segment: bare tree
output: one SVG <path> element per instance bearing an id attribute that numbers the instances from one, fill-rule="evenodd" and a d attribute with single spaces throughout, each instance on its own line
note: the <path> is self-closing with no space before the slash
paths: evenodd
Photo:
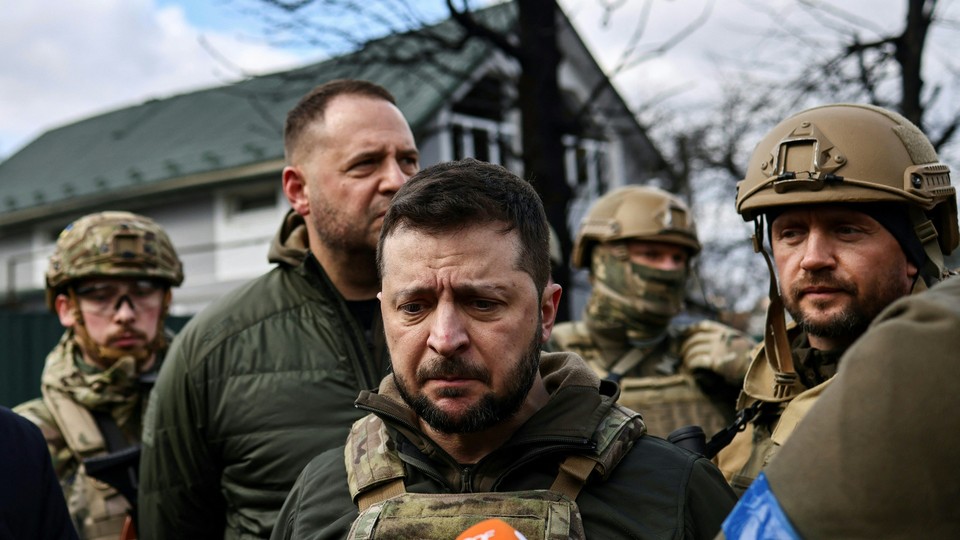
<path id="1" fill-rule="evenodd" d="M 949 55 L 934 55 L 929 37 L 939 29 L 940 38 L 960 43 L 956 38 L 957 22 L 941 15 L 942 4 L 935 0 L 904 0 L 904 17 L 881 25 L 842 8 L 840 3 L 818 0 L 771 3 L 750 0 L 751 7 L 771 24 L 753 25 L 763 29 L 750 60 L 739 57 L 727 63 L 728 79 L 717 102 L 701 110 L 660 108 L 653 132 L 678 177 L 688 176 L 701 215 L 716 205 L 716 196 L 727 199 L 722 204 L 732 205 L 735 183 L 742 178 L 754 144 L 773 125 L 790 114 L 814 104 L 845 101 L 873 104 L 898 111 L 925 130 L 944 160 L 957 155 L 960 118 L 958 63 Z M 739 256 L 752 251 L 749 242 L 719 239 L 706 246 L 702 263 L 709 271 L 704 277 L 708 293 L 715 297 L 748 299 L 737 304 L 738 309 L 764 295 L 766 272 L 758 258 Z M 939 63 L 936 70 L 924 68 L 931 60 Z M 672 120 L 664 123 L 663 114 Z M 742 264 L 749 266 L 744 275 Z"/>
<path id="2" fill-rule="evenodd" d="M 594 98 L 607 88 L 604 81 L 598 84 L 579 111 L 570 111 L 562 98 L 558 72 L 563 56 L 557 40 L 561 12 L 556 0 L 512 0 L 516 15 L 513 27 L 505 29 L 484 20 L 476 2 L 468 0 L 442 0 L 432 13 L 423 12 L 423 4 L 407 0 L 260 0 L 260 4 L 274 8 L 262 15 L 276 42 L 289 40 L 332 54 L 355 49 L 371 37 L 402 33 L 411 29 L 419 29 L 411 38 L 422 41 L 414 57 L 403 51 L 382 51 L 380 62 L 412 66 L 433 61 L 433 55 L 440 51 L 459 50 L 478 40 L 492 46 L 519 66 L 516 103 L 521 119 L 522 158 L 524 173 L 541 194 L 549 222 L 559 237 L 564 258 L 568 261 L 572 243 L 568 223 L 568 210 L 575 193 L 567 183 L 564 162 L 565 151 L 563 137 L 568 134 L 578 135 L 579 127 Z M 641 21 L 615 71 L 627 70 L 638 61 L 635 49 L 643 34 Z M 694 30 L 707 16 L 702 16 L 680 29 L 675 36 L 647 55 L 661 54 Z M 455 33 L 425 25 L 432 18 L 445 17 L 455 22 L 459 30 Z M 565 288 L 570 284 L 569 269 L 563 265 L 553 278 Z M 622 1 L 596 0 L 604 3 L 608 17 L 623 5 Z M 562 311 L 558 317 L 564 321 L 570 314 Z M 647 12 L 654 1 L 645 0 Z"/>

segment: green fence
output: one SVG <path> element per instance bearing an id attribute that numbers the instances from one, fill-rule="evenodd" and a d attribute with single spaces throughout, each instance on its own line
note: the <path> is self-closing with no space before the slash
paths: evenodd
<path id="1" fill-rule="evenodd" d="M 56 316 L 49 313 L 20 313 L 0 311 L 0 405 L 11 407 L 40 395 L 40 378 L 46 356 L 58 341 L 64 330 Z M 174 330 L 180 330 L 190 317 L 168 317 L 167 326 Z"/>

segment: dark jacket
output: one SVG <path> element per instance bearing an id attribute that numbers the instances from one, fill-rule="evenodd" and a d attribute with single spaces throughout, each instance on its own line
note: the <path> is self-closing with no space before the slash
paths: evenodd
<path id="1" fill-rule="evenodd" d="M 53 469 L 45 440 L 39 429 L 30 422 L 4 407 L 0 407 L 0 495 L 0 540 L 34 539 L 39 540 L 69 540 L 78 538 L 72 524 L 58 479 Z"/>
<path id="2" fill-rule="evenodd" d="M 376 328 L 373 354 L 345 302 L 307 248 L 305 227 L 301 217 L 290 213 L 271 247 L 271 261 L 278 263 L 275 269 L 227 295 L 192 319 L 172 344 L 148 408 L 143 439 L 140 497 L 140 538 L 235 538 L 268 537 L 285 497 L 305 464 L 318 453 L 342 444 L 352 422 L 364 414 L 352 406 L 360 389 L 374 388 L 389 366 L 380 326 Z"/>
<path id="3" fill-rule="evenodd" d="M 356 405 L 382 418 L 405 464 L 406 490 L 412 493 L 473 493 L 487 491 L 503 492 L 549 488 L 557 474 L 560 461 L 571 453 L 591 453 L 596 443 L 591 439 L 599 423 L 616 400 L 616 385 L 600 381 L 579 357 L 568 353 L 544 354 L 540 371 L 551 397 L 548 403 L 528 420 L 503 446 L 472 466 L 461 466 L 417 429 L 415 413 L 402 403 L 391 376 L 384 379 L 378 392 L 363 392 Z M 653 436 L 641 436 L 605 482 L 593 477 L 576 498 L 588 538 L 712 538 L 736 500 L 717 469 L 708 461 Z M 273 539 L 343 538 L 359 513 L 349 494 L 343 448 L 328 451 L 308 464 L 289 496 L 274 531 Z"/>

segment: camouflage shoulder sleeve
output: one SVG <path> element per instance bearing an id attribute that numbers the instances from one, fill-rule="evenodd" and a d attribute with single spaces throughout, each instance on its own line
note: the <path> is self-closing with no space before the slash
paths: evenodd
<path id="1" fill-rule="evenodd" d="M 16 406 L 13 410 L 37 426 L 41 431 L 46 442 L 57 476 L 62 478 L 73 462 L 73 456 L 65 441 L 63 434 L 53 415 L 41 398 L 37 398 Z"/>

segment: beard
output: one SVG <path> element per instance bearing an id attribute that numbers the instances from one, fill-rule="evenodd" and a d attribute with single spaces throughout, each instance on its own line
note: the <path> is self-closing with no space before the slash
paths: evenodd
<path id="1" fill-rule="evenodd" d="M 539 366 L 541 343 L 538 323 L 534 338 L 505 378 L 509 384 L 500 395 L 490 391 L 482 396 L 479 401 L 459 414 L 451 414 L 441 409 L 422 392 L 412 394 L 402 378 L 394 372 L 394 380 L 403 399 L 426 423 L 439 432 L 447 434 L 472 433 L 483 431 L 512 417 L 522 406 L 536 378 Z M 480 365 L 472 364 L 460 356 L 448 357 L 437 357 L 419 367 L 415 375 L 419 383 L 431 378 L 446 377 L 472 378 L 489 385 L 491 378 L 489 371 Z M 449 388 L 441 391 L 440 397 L 455 398 L 463 395 L 459 389 Z"/>
<path id="2" fill-rule="evenodd" d="M 381 205 L 369 208 L 361 218 L 353 218 L 339 207 L 333 204 L 325 197 L 317 196 L 310 199 L 310 219 L 316 231 L 321 242 L 333 250 L 347 252 L 375 252 L 379 229 L 373 230 L 372 225 L 375 221 L 377 216 L 386 209 L 389 199 Z"/>
<path id="3" fill-rule="evenodd" d="M 863 334 L 876 316 L 891 303 L 910 292 L 904 289 L 894 280 L 882 282 L 879 288 L 867 295 L 862 295 L 857 284 L 829 274 L 815 274 L 810 278 L 796 283 L 790 288 L 789 295 L 784 297 L 784 307 L 800 328 L 809 335 L 832 339 L 844 339 L 855 338 Z M 821 286 L 839 289 L 848 295 L 849 302 L 838 312 L 828 317 L 821 317 L 818 321 L 813 313 L 805 313 L 800 304 L 803 289 L 812 286 Z M 812 302 L 813 309 L 829 309 L 831 302 Z"/>

